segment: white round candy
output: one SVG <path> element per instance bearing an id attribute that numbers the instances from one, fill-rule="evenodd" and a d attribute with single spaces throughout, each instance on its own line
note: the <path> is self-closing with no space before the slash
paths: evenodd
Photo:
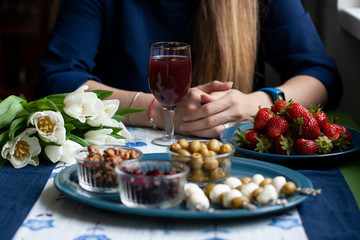
<path id="1" fill-rule="evenodd" d="M 244 195 L 240 192 L 240 191 L 236 189 L 234 189 L 230 190 L 231 191 L 225 193 L 223 199 L 222 198 L 222 203 L 223 207 L 228 208 L 230 208 L 230 204 L 232 200 L 233 199 L 237 197 L 240 197 Z"/>
<path id="2" fill-rule="evenodd" d="M 224 182 L 224 184 L 228 185 L 229 186 L 231 187 L 229 188 L 235 189 L 236 187 L 241 185 L 242 183 L 240 179 L 236 177 L 228 177 Z"/>
<path id="3" fill-rule="evenodd" d="M 224 184 L 217 184 L 217 185 L 213 187 L 209 194 L 210 201 L 213 203 L 218 203 L 220 202 L 219 197 L 222 193 L 230 191 L 231 189 L 228 185 Z"/>
<path id="4" fill-rule="evenodd" d="M 241 188 L 241 190 L 242 194 L 250 199 L 251 199 L 251 195 L 254 190 L 260 187 L 255 183 L 253 182 L 250 182 L 248 183 Z"/>
<path id="5" fill-rule="evenodd" d="M 260 185 L 260 184 L 264 179 L 263 175 L 259 174 L 255 174 L 252 178 L 252 181 L 258 185 Z"/>
<path id="6" fill-rule="evenodd" d="M 282 187 L 286 184 L 286 180 L 285 177 L 281 176 L 278 176 L 273 179 L 273 183 L 272 183 L 274 186 L 278 194 L 280 193 Z"/>
<path id="7" fill-rule="evenodd" d="M 185 197 L 186 200 L 188 198 L 195 193 L 199 192 L 203 192 L 202 190 L 197 184 L 193 183 L 186 183 L 184 187 Z"/>
<path id="8" fill-rule="evenodd" d="M 266 184 L 268 185 L 265 185 L 264 190 L 258 195 L 257 200 L 260 205 L 265 205 L 273 203 L 278 199 L 278 195 L 276 190 L 274 186 L 270 184 Z"/>
<path id="9" fill-rule="evenodd" d="M 210 205 L 209 199 L 208 199 L 204 193 L 198 192 L 196 192 L 190 196 L 189 197 L 186 202 L 186 207 L 188 210 L 197 211 L 205 211 L 209 209 Z"/>

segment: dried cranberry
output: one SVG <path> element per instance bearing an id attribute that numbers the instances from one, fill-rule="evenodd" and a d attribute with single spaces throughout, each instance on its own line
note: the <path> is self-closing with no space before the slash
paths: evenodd
<path id="1" fill-rule="evenodd" d="M 166 175 L 174 175 L 180 173 L 180 171 L 172 170 L 171 171 L 167 171 L 162 174 Z"/>
<path id="2" fill-rule="evenodd" d="M 145 173 L 145 175 L 150 176 L 159 176 L 164 174 L 158 169 L 152 169 L 154 170 L 150 170 Z"/>

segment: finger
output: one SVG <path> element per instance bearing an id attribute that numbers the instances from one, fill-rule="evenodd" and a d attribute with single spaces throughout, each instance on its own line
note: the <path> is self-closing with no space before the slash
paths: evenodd
<path id="1" fill-rule="evenodd" d="M 216 100 L 216 98 L 210 95 L 206 94 L 203 94 L 199 97 L 201 98 L 201 102 L 204 104 L 209 103 L 215 100 Z"/>
<path id="2" fill-rule="evenodd" d="M 208 117 L 219 113 L 225 111 L 230 107 L 228 103 L 225 101 L 223 101 L 227 98 L 219 99 L 217 101 L 213 101 L 212 97 L 208 95 L 202 95 L 201 97 L 204 104 L 190 113 L 187 114 L 183 116 L 183 121 L 187 122 L 188 121 L 193 121 Z"/>
<path id="3" fill-rule="evenodd" d="M 219 138 L 220 134 L 227 129 L 227 128 L 235 125 L 235 123 L 229 121 L 228 126 L 226 126 L 223 124 L 221 124 L 209 129 L 206 129 L 194 131 L 191 132 L 191 135 L 198 137 L 205 138 Z"/>
<path id="4" fill-rule="evenodd" d="M 217 91 L 223 91 L 231 89 L 233 85 L 233 82 L 221 82 L 216 80 L 209 83 L 202 85 L 198 86 L 197 88 L 202 91 L 209 94 L 210 93 Z"/>
<path id="5" fill-rule="evenodd" d="M 191 133 L 196 131 L 209 129 L 214 128 L 223 124 L 223 123 L 234 122 L 237 120 L 229 117 L 231 113 L 229 109 L 225 110 L 227 111 L 222 111 L 218 113 L 211 115 L 209 115 L 206 117 L 192 121 L 185 122 L 185 121 L 180 124 L 179 129 L 181 131 L 185 132 L 189 132 Z"/>

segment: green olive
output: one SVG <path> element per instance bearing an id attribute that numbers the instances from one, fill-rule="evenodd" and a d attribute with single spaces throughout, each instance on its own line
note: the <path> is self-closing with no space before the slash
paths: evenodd
<path id="1" fill-rule="evenodd" d="M 228 153 L 232 151 L 232 146 L 230 144 L 226 143 L 222 144 L 222 145 L 219 152 L 221 154 Z"/>
<path id="2" fill-rule="evenodd" d="M 251 180 L 251 178 L 249 177 L 245 177 L 241 179 L 242 183 L 242 184 L 246 184 L 250 182 Z"/>
<path id="3" fill-rule="evenodd" d="M 242 188 L 245 184 L 240 184 L 242 185 L 238 185 L 235 189 L 239 190 L 240 192 Z"/>
<path id="4" fill-rule="evenodd" d="M 215 152 L 219 152 L 220 150 L 220 146 L 221 148 L 220 142 L 216 139 L 211 139 L 208 143 L 208 149 L 211 150 Z"/>
<path id="5" fill-rule="evenodd" d="M 272 178 L 266 178 L 258 185 L 261 187 L 265 187 L 265 185 L 270 184 L 273 182 Z"/>
<path id="6" fill-rule="evenodd" d="M 250 203 L 250 200 L 245 196 L 240 196 L 242 197 L 237 197 L 231 200 L 230 205 L 230 207 L 234 209 L 238 209 L 242 208 L 246 205 Z"/>
<path id="7" fill-rule="evenodd" d="M 191 164 L 191 168 L 194 169 L 201 169 L 203 165 L 204 161 L 200 154 L 198 153 L 193 153 L 193 157 L 190 164 Z"/>
<path id="8" fill-rule="evenodd" d="M 203 149 L 207 149 L 208 151 L 208 147 L 206 143 L 204 142 L 200 142 L 200 150 Z"/>
<path id="9" fill-rule="evenodd" d="M 225 177 L 226 174 L 224 172 L 221 168 L 217 168 L 217 169 L 210 171 L 209 173 L 211 180 L 217 180 Z"/>
<path id="10" fill-rule="evenodd" d="M 201 146 L 200 141 L 196 140 L 194 140 L 190 142 L 188 150 L 193 153 L 197 152 L 199 151 Z"/>
<path id="11" fill-rule="evenodd" d="M 204 180 L 205 174 L 203 170 L 201 169 L 195 169 L 197 170 L 192 170 L 189 175 L 187 179 L 188 181 L 197 182 L 203 182 Z"/>
<path id="12" fill-rule="evenodd" d="M 203 168 L 207 170 L 211 170 L 209 171 L 217 169 L 219 165 L 219 163 L 216 158 L 206 158 L 203 165 Z"/>
<path id="13" fill-rule="evenodd" d="M 181 146 L 183 149 L 188 149 L 189 145 L 189 143 L 186 139 L 182 138 L 178 140 L 178 142 Z"/>
<path id="14" fill-rule="evenodd" d="M 216 185 L 217 184 L 210 184 L 206 186 L 204 190 L 205 195 L 206 195 L 208 198 L 211 191 Z"/>
<path id="15" fill-rule="evenodd" d="M 186 156 L 191 156 L 191 154 L 188 150 L 182 149 L 181 148 L 178 152 L 178 154 Z"/>
<path id="16" fill-rule="evenodd" d="M 209 150 L 206 148 L 200 148 L 200 150 L 198 152 L 204 157 L 210 156 L 209 155 Z"/>
<path id="17" fill-rule="evenodd" d="M 289 182 L 285 182 L 287 183 L 282 187 L 281 192 L 288 196 L 292 194 L 296 189 L 296 186 L 294 182 L 288 181 Z"/>
<path id="18" fill-rule="evenodd" d="M 216 156 L 217 154 L 215 151 L 211 150 L 209 150 L 209 156 Z"/>
<path id="19" fill-rule="evenodd" d="M 188 151 L 184 149 L 180 149 L 178 152 L 179 155 L 183 155 L 181 156 L 176 156 L 172 157 L 174 158 L 174 160 L 182 161 L 180 162 L 188 163 L 191 159 L 191 153 Z M 186 157 L 187 156 L 189 157 Z"/>
<path id="20" fill-rule="evenodd" d="M 264 188 L 260 187 L 256 189 L 251 193 L 251 201 L 256 201 L 256 200 L 259 195 L 263 190 L 263 189 Z"/>
<path id="21" fill-rule="evenodd" d="M 179 151 L 180 149 L 181 151 L 182 147 L 179 143 L 173 143 L 170 148 L 171 151 L 178 153 Z"/>

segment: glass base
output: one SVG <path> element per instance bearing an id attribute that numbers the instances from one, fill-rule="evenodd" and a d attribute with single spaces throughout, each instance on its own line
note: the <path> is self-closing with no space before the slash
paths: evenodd
<path id="1" fill-rule="evenodd" d="M 181 138 L 179 137 L 175 137 L 177 136 L 171 137 L 163 136 L 165 137 L 162 137 L 156 138 L 152 140 L 152 144 L 160 146 L 169 146 L 174 143 L 178 141 Z"/>

